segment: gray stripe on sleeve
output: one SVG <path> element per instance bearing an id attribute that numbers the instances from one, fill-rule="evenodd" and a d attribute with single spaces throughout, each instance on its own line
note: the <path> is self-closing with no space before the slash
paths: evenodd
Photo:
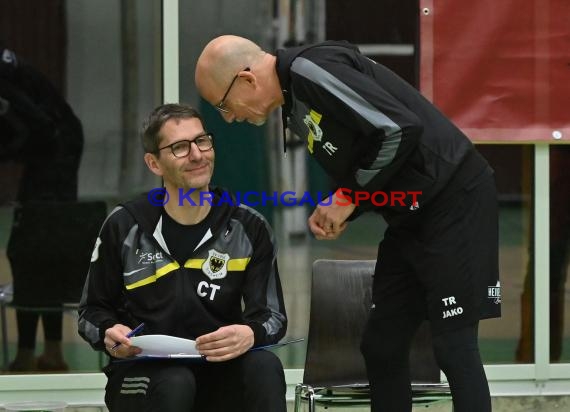
<path id="1" fill-rule="evenodd" d="M 99 328 L 94 325 L 86 320 L 82 317 L 79 318 L 78 325 L 79 331 L 83 333 L 83 334 L 88 340 L 91 344 L 95 345 L 99 343 L 100 339 L 99 332 Z"/>
<path id="2" fill-rule="evenodd" d="M 393 161 L 401 141 L 402 133 L 401 127 L 383 113 L 373 106 L 351 88 L 330 73 L 320 67 L 309 60 L 302 57 L 298 57 L 293 62 L 291 69 L 295 73 L 317 84 L 335 96 L 375 127 L 384 131 L 385 135 L 381 148 L 376 158 L 371 165 L 369 169 L 358 169 L 355 175 L 357 182 L 362 186 L 366 185 L 371 180 L 385 167 Z"/>
<path id="3" fill-rule="evenodd" d="M 266 298 L 267 306 L 271 312 L 271 316 L 262 325 L 265 329 L 268 336 L 276 335 L 281 330 L 286 319 L 281 310 L 279 303 L 277 288 L 276 264 L 278 247 L 277 247 L 275 235 L 272 228 L 262 214 L 247 205 L 241 204 L 239 207 L 246 209 L 251 213 L 260 218 L 264 225 L 269 235 L 274 251 L 272 259 L 271 272 L 269 275 L 266 294 Z"/>
<path id="4" fill-rule="evenodd" d="M 269 336 L 276 335 L 280 331 L 283 326 L 285 319 L 284 315 L 280 311 L 279 302 L 277 294 L 276 274 L 274 269 L 275 265 L 276 255 L 274 255 L 271 273 L 268 280 L 267 291 L 267 305 L 271 312 L 272 313 L 270 317 L 263 325 Z"/>

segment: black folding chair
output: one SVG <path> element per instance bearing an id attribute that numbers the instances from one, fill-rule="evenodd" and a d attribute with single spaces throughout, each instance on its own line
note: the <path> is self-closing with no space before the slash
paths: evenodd
<path id="1" fill-rule="evenodd" d="M 327 407 L 336 406 L 356 406 L 370 404 L 369 383 L 366 374 L 363 357 L 360 352 L 360 342 L 371 304 L 371 288 L 375 262 L 371 260 L 318 260 L 313 263 L 309 332 L 303 383 L 297 385 L 295 392 L 295 412 L 300 411 L 301 403 L 308 402 L 309 412 L 314 412 L 317 404 Z M 440 372 L 433 354 L 429 325 L 424 322 L 414 339 L 410 356 L 412 379 L 413 404 L 427 404 L 451 399 L 448 383 L 441 383 Z"/>

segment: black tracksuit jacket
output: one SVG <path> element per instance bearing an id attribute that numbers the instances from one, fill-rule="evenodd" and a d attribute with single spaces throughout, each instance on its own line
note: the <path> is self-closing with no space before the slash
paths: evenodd
<path id="1" fill-rule="evenodd" d="M 278 50 L 276 68 L 285 99 L 282 111 L 284 125 L 305 141 L 309 152 L 340 187 L 356 191 L 377 192 L 397 192 L 421 191 L 417 205 L 412 204 L 412 196 L 406 197 L 406 203 L 378 207 L 369 202 L 363 202 L 352 217 L 371 209 L 381 213 L 391 226 L 414 223 L 425 207 L 446 187 L 451 189 L 475 184 L 482 177 L 493 173 L 486 161 L 474 148 L 468 138 L 414 88 L 387 68 L 360 54 L 357 47 L 345 42 L 328 41 L 318 44 Z"/>
<path id="2" fill-rule="evenodd" d="M 283 337 L 286 331 L 287 321 L 277 264 L 275 240 L 271 229 L 263 217 L 251 208 L 218 201 L 221 191 L 215 188 L 212 224 L 195 250 L 193 256 L 185 262 L 177 262 L 171 257 L 161 233 L 161 207 L 152 206 L 145 196 L 121 206 L 112 211 L 102 227 L 94 251 L 80 305 L 78 326 L 80 335 L 97 350 L 105 350 L 103 341 L 105 330 L 120 322 L 132 328 L 142 322 L 146 323 L 142 334 L 163 334 L 192 339 L 228 324 L 247 324 L 254 330 L 254 346 L 273 344 Z"/>

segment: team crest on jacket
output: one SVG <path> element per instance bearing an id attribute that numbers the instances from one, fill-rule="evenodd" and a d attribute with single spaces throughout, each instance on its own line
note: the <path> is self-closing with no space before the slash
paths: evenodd
<path id="1" fill-rule="evenodd" d="M 225 253 L 221 253 L 212 248 L 208 252 L 208 257 L 202 266 L 202 272 L 212 280 L 225 278 L 227 274 L 227 264 L 230 258 L 229 254 Z"/>
<path id="2" fill-rule="evenodd" d="M 320 119 L 322 116 L 312 110 L 309 115 L 308 113 L 303 120 L 305 124 L 308 128 L 312 137 L 316 141 L 321 141 L 323 133 L 321 128 L 319 126 Z"/>
<path id="3" fill-rule="evenodd" d="M 322 118 L 322 115 L 314 110 L 310 110 L 308 114 L 303 118 L 303 121 L 307 127 L 309 131 L 307 138 L 307 148 L 312 155 L 314 152 L 314 141 L 320 142 L 323 136 L 323 132 L 319 125 Z"/>

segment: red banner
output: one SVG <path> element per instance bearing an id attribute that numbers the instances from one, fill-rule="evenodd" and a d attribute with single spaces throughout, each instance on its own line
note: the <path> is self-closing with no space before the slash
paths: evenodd
<path id="1" fill-rule="evenodd" d="M 478 141 L 548 141 L 554 143 L 570 143 L 570 0 L 480 0 L 469 2 L 454 0 L 420 0 L 420 86 L 422 93 L 432 101 L 471 138 Z"/>

